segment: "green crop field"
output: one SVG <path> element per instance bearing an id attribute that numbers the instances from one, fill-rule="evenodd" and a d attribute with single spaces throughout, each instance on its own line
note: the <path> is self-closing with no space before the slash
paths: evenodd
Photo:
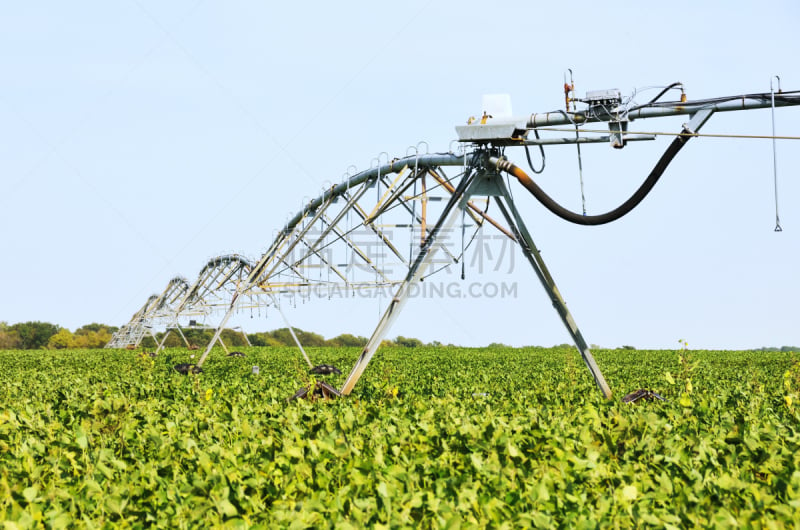
<path id="1" fill-rule="evenodd" d="M 616 396 L 604 401 L 576 351 L 561 348 L 469 349 L 423 347 L 381 350 L 350 397 L 328 401 L 286 401 L 299 387 L 312 382 L 296 349 L 246 348 L 246 358 L 228 358 L 214 351 L 201 375 L 178 375 L 171 366 L 190 359 L 186 350 L 168 350 L 153 360 L 119 350 L 0 351 L 0 516 L 6 528 L 136 527 L 192 528 L 535 527 L 589 528 L 666 527 L 800 528 L 800 367 L 793 353 L 690 351 L 596 351 L 596 359 Z M 309 351 L 313 361 L 349 368 L 359 351 L 329 348 Z M 655 390 L 668 400 L 624 404 L 620 397 L 639 388 Z M 338 387 L 345 375 L 327 378 Z"/>

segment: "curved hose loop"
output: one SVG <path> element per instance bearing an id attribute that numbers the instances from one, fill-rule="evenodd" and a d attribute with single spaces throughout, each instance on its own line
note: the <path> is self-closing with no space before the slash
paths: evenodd
<path id="1" fill-rule="evenodd" d="M 424 154 L 429 154 L 429 145 L 426 141 L 422 140 L 423 141 L 419 141 L 416 145 L 417 150 L 419 151 L 420 146 L 424 144 L 425 148 L 425 150 Z"/>
<path id="2" fill-rule="evenodd" d="M 646 179 L 628 200 L 615 209 L 600 215 L 583 215 L 570 211 L 559 204 L 543 191 L 523 170 L 507 160 L 496 157 L 490 157 L 488 161 L 499 170 L 504 171 L 512 175 L 545 207 L 560 218 L 573 223 L 588 226 L 595 226 L 609 223 L 618 220 L 639 205 L 652 189 L 674 157 L 692 136 L 688 135 L 681 135 L 676 137 L 658 161 Z"/>
<path id="3" fill-rule="evenodd" d="M 530 168 L 535 174 L 540 174 L 544 171 L 546 164 L 546 158 L 543 146 L 540 143 L 539 148 L 542 161 L 541 166 L 538 170 L 534 167 L 530 156 L 530 152 L 527 145 L 524 146 L 527 160 Z M 539 140 L 539 136 L 538 129 L 534 128 L 534 134 L 537 140 Z"/>

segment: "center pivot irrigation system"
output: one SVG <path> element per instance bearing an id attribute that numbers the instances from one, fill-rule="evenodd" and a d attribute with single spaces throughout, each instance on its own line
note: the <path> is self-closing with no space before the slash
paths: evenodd
<path id="1" fill-rule="evenodd" d="M 648 102 L 639 104 L 615 90 L 590 91 L 583 99 L 575 97 L 574 83 L 564 83 L 566 109 L 519 118 L 512 115 L 508 96 L 484 96 L 483 114 L 456 128 L 460 145 L 456 152 L 435 153 L 421 152 L 422 143 L 409 149 L 403 158 L 390 159 L 385 153 L 373 160 L 368 170 L 346 174 L 341 182 L 326 189 L 316 198 L 304 201 L 301 208 L 276 235 L 265 253 L 255 261 L 236 255 L 219 256 L 206 263 L 193 285 L 180 276 L 172 279 L 161 294 L 153 295 L 114 336 L 106 347 L 138 347 L 144 336 L 166 329 L 159 351 L 171 329 L 181 334 L 186 327 L 214 328 L 214 336 L 196 363 L 200 368 L 217 342 L 223 345 L 220 335 L 234 312 L 277 312 L 288 327 L 310 368 L 314 367 L 280 307 L 314 299 L 362 295 L 363 291 L 388 294 L 385 311 L 337 395 L 350 394 L 411 294 L 425 278 L 457 263 L 463 264 L 466 251 L 481 229 L 498 230 L 501 237 L 518 245 L 540 281 L 604 397 L 611 398 L 610 389 L 528 231 L 512 197 L 504 174 L 512 176 L 550 211 L 569 222 L 585 225 L 600 225 L 617 220 L 635 208 L 651 190 L 676 155 L 716 112 L 773 108 L 773 148 L 775 107 L 800 105 L 800 91 L 783 92 L 779 85 L 768 92 L 689 101 L 680 82 L 667 86 Z M 615 209 L 597 216 L 569 211 L 547 195 L 527 172 L 507 158 L 506 151 L 524 151 L 532 173 L 543 172 L 545 146 L 576 144 L 580 161 L 580 144 L 606 143 L 619 150 L 634 141 L 654 140 L 657 134 L 632 132 L 630 125 L 637 120 L 686 114 L 688 118 L 632 197 Z M 539 149 L 542 167 L 534 169 L 529 150 Z M 607 130 L 586 130 L 584 124 L 607 123 Z M 679 100 L 663 101 L 671 91 L 681 91 Z M 777 213 L 777 174 L 776 170 L 776 230 L 781 230 Z M 570 133 L 562 137 L 552 137 L 553 131 Z"/>

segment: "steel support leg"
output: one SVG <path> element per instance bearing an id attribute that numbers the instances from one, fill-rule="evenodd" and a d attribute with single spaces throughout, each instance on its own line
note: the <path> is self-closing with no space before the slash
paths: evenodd
<path id="1" fill-rule="evenodd" d="M 252 347 L 252 345 L 247 335 L 243 329 L 241 329 L 241 332 L 245 340 L 246 344 L 248 347 Z"/>
<path id="2" fill-rule="evenodd" d="M 612 393 L 594 359 L 588 346 L 576 324 L 528 231 L 502 179 L 498 178 L 497 184 L 502 193 L 502 201 L 499 197 L 497 202 L 505 218 L 518 240 L 523 253 L 528 260 L 551 300 L 553 305 L 576 345 L 586 365 L 600 390 L 607 399 L 611 399 Z"/>
<path id="3" fill-rule="evenodd" d="M 160 351 L 164 349 L 164 345 L 168 336 L 172 330 L 168 328 L 165 331 L 164 337 L 162 339 L 156 350 L 156 354 L 160 353 Z M 182 338 L 188 349 L 189 343 L 182 331 L 176 320 L 173 324 L 178 332 Z"/>
<path id="4" fill-rule="evenodd" d="M 143 339 L 146 332 L 144 328 L 144 324 L 139 323 L 141 324 L 136 325 L 139 326 L 141 330 L 136 330 L 136 339 L 134 344 L 136 349 L 140 346 L 141 342 Z"/>
<path id="5" fill-rule="evenodd" d="M 406 278 L 400 285 L 373 333 L 347 378 L 341 390 L 342 395 L 348 395 L 356 384 L 387 333 L 399 315 L 408 298 L 411 286 L 418 283 L 423 276 L 440 246 L 437 242 L 438 237 L 443 230 L 448 231 L 458 217 L 459 210 L 467 205 L 461 203 L 466 191 L 475 174 L 466 174 L 448 202 L 437 223 L 425 242 L 414 263 L 410 268 Z"/>
<path id="6" fill-rule="evenodd" d="M 158 345 L 155 353 L 158 354 L 163 349 L 165 342 L 171 331 L 170 329 L 167 329 L 161 341 Z"/>
<path id="7" fill-rule="evenodd" d="M 221 333 L 237 306 L 238 293 L 234 294 L 229 308 L 218 327 L 212 339 L 209 343 L 204 352 L 197 363 L 198 368 L 202 365 L 216 342 L 219 341 L 223 348 L 227 354 L 227 350 L 222 342 L 220 337 Z"/>
<path id="8" fill-rule="evenodd" d="M 181 329 L 177 321 L 177 319 L 175 325 L 177 330 L 184 342 L 187 348 L 189 348 L 190 344 Z"/>
<path id="9" fill-rule="evenodd" d="M 151 337 L 154 339 L 154 344 L 155 344 L 157 348 L 159 344 L 159 341 L 156 334 L 153 330 L 152 328 L 149 329 Z"/>
<path id="10" fill-rule="evenodd" d="M 293 339 L 300 350 L 304 358 L 309 366 L 309 368 L 313 368 L 314 366 L 295 333 L 293 328 L 279 306 L 277 301 L 272 293 L 269 294 L 272 299 L 275 307 L 277 309 L 289 331 Z"/>

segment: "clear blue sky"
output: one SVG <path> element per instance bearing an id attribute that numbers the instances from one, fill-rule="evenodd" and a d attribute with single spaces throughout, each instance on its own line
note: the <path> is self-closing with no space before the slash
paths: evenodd
<path id="1" fill-rule="evenodd" d="M 579 95 L 591 89 L 619 88 L 623 93 L 682 80 L 691 99 L 769 90 L 770 76 L 780 74 L 785 90 L 800 89 L 799 3 L 792 0 L 769 2 L 505 2 L 439 1 L 319 3 L 119 0 L 112 2 L 28 2 L 5 5 L 0 18 L 0 225 L 2 232 L 0 319 L 10 323 L 42 319 L 72 329 L 94 321 L 120 325 L 175 274 L 193 280 L 208 258 L 231 251 L 257 258 L 282 224 L 327 182 L 337 182 L 351 164 L 363 170 L 381 152 L 402 157 L 409 146 L 425 140 L 433 151 L 448 150 L 456 126 L 479 111 L 482 93 L 509 93 L 517 115 L 561 109 L 563 72 L 572 67 Z M 683 338 L 694 348 L 743 348 L 800 343 L 798 263 L 800 259 L 800 142 L 784 140 L 777 145 L 782 233 L 774 234 L 772 147 L 769 140 L 693 139 L 638 210 L 615 224 L 592 228 L 573 226 L 555 218 L 518 189 L 519 206 L 587 341 L 604 346 L 673 347 Z M 518 283 L 517 299 L 412 300 L 391 333 L 472 346 L 496 342 L 549 345 L 569 340 L 531 270 L 517 265 L 513 273 L 493 280 Z M 613 151 L 605 146 L 586 146 L 583 159 L 588 212 L 600 213 L 622 202 L 647 174 L 668 140 Z M 294 325 L 330 336 L 345 332 L 369 335 L 382 307 L 374 300 L 350 308 L 322 302 L 287 313 Z M 576 210 L 580 203 L 574 147 L 548 149 L 548 170 L 539 180 L 546 190 Z M 770 110 L 718 114 L 704 127 L 706 133 L 770 134 Z M 776 111 L 778 134 L 800 136 L 800 107 Z M 251 332 L 284 326 L 273 312 L 267 319 L 241 316 L 238 322 Z M 637 123 L 639 130 L 678 131 L 683 117 Z"/>

